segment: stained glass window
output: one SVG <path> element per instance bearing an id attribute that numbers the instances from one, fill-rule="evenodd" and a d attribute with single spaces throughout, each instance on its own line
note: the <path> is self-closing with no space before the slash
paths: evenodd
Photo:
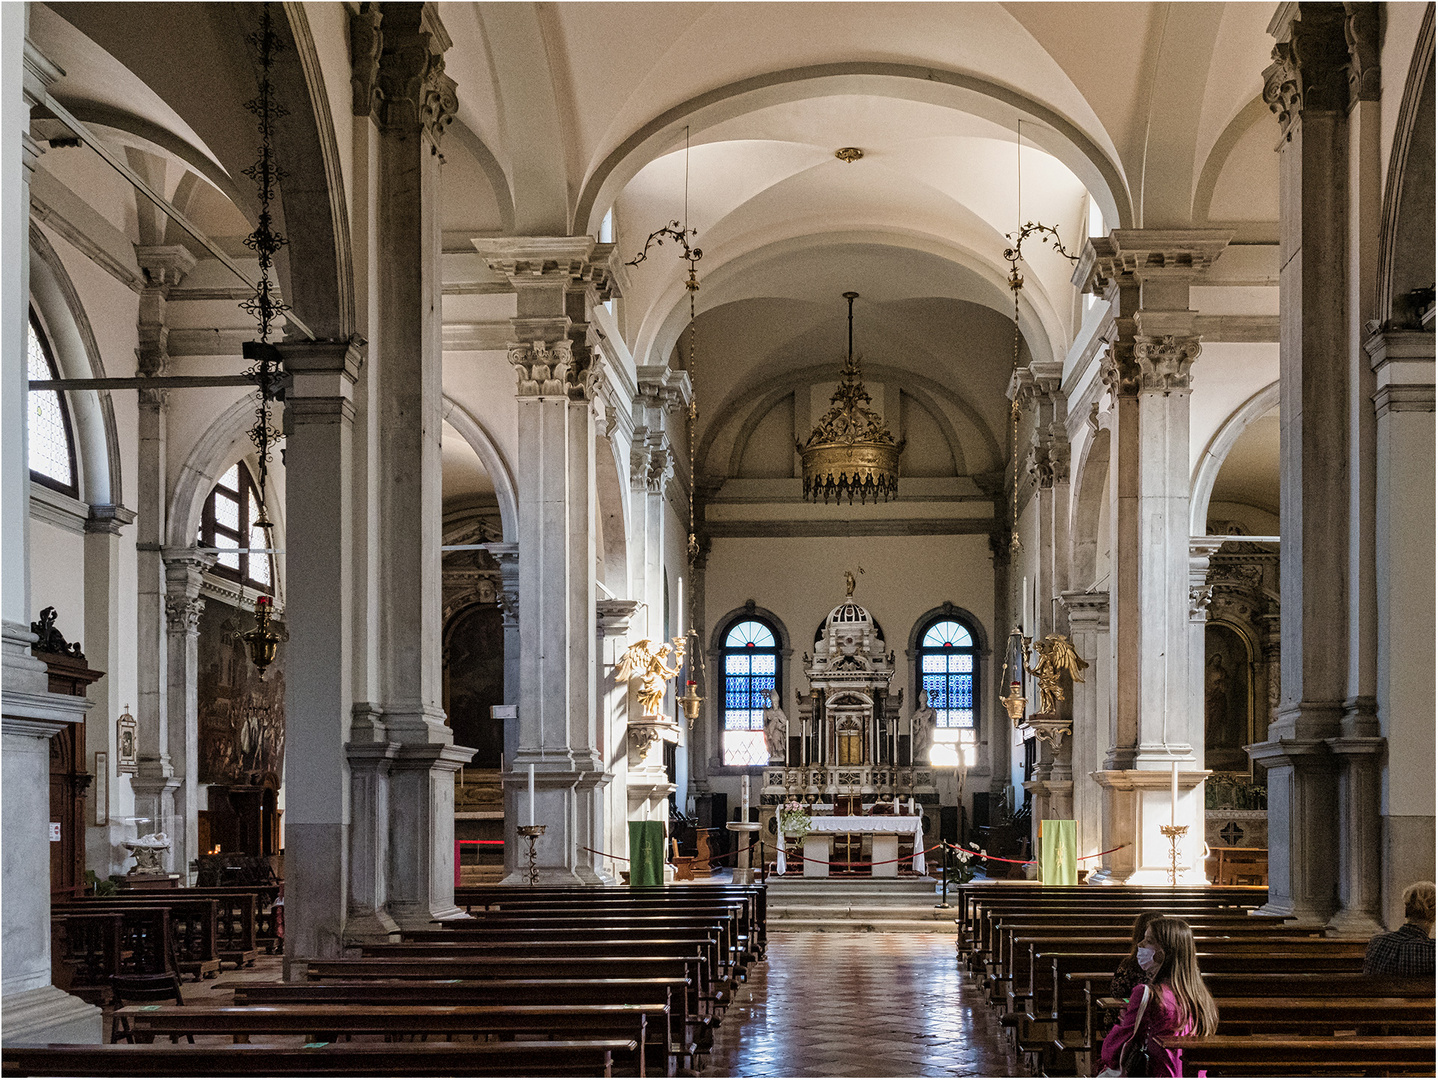
<path id="1" fill-rule="evenodd" d="M 205 505 L 198 537 L 200 545 L 217 549 L 217 560 L 212 572 L 268 592 L 273 583 L 272 555 L 262 552 L 267 546 L 265 531 L 254 524 L 260 517 L 259 496 L 248 469 L 241 463 L 237 463 L 225 472 L 217 483 Z"/>
<path id="2" fill-rule="evenodd" d="M 772 627 L 757 619 L 747 618 L 736 622 L 725 636 L 721 656 L 724 692 L 721 740 L 724 764 L 734 766 L 761 766 L 768 763 L 768 753 L 763 730 L 763 712 L 770 704 L 768 691 L 779 688 L 778 647 L 777 635 Z"/>
<path id="3" fill-rule="evenodd" d="M 929 706 L 937 711 L 937 724 L 930 762 L 935 765 L 956 764 L 958 754 L 962 753 L 968 767 L 975 764 L 977 733 L 977 709 L 974 697 L 977 671 L 977 654 L 971 630 L 952 618 L 939 617 L 919 634 L 920 646 L 917 652 L 919 688 L 927 693 Z"/>
<path id="4" fill-rule="evenodd" d="M 78 496 L 75 458 L 70 419 L 65 401 L 61 394 L 51 390 L 29 391 L 28 454 L 32 480 L 73 496 Z M 29 322 L 28 345 L 28 377 L 32 380 L 59 379 L 59 373 L 49 346 L 32 313 Z"/>

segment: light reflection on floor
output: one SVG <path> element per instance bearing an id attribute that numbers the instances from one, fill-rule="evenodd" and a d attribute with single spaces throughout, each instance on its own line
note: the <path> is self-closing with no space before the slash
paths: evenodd
<path id="1" fill-rule="evenodd" d="M 955 959 L 953 938 L 947 935 L 851 933 L 770 933 L 767 962 L 754 965 L 722 1023 L 702 1076 L 720 1077 L 840 1076 L 844 1077 L 975 1076 L 1021 1075 L 978 991 L 964 981 Z"/>

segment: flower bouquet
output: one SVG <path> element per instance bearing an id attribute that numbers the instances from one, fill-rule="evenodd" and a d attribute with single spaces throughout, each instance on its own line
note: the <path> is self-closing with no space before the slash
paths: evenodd
<path id="1" fill-rule="evenodd" d="M 808 807 L 799 801 L 792 800 L 780 805 L 777 813 L 780 830 L 786 838 L 792 838 L 793 842 L 801 843 L 811 830 L 812 821 Z"/>

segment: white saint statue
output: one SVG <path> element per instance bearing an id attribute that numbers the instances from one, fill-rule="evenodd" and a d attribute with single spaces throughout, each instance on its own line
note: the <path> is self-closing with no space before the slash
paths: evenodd
<path id="1" fill-rule="evenodd" d="M 911 763 L 916 766 L 929 764 L 937 725 L 937 713 L 929 704 L 926 690 L 920 689 L 918 696 L 918 706 L 911 716 Z"/>
<path id="2" fill-rule="evenodd" d="M 767 693 L 770 700 L 770 707 L 765 709 L 763 715 L 764 729 L 769 761 L 776 764 L 785 762 L 787 755 L 787 717 L 780 705 L 780 696 L 777 690 L 771 688 Z"/>

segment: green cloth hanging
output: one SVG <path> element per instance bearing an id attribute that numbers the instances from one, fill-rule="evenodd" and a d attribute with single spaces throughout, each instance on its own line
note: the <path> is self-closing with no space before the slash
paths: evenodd
<path id="1" fill-rule="evenodd" d="M 630 886 L 662 886 L 664 882 L 664 821 L 629 821 Z"/>
<path id="2" fill-rule="evenodd" d="M 1077 885 L 1077 831 L 1076 820 L 1056 820 L 1041 821 L 1039 880 L 1043 885 Z"/>

